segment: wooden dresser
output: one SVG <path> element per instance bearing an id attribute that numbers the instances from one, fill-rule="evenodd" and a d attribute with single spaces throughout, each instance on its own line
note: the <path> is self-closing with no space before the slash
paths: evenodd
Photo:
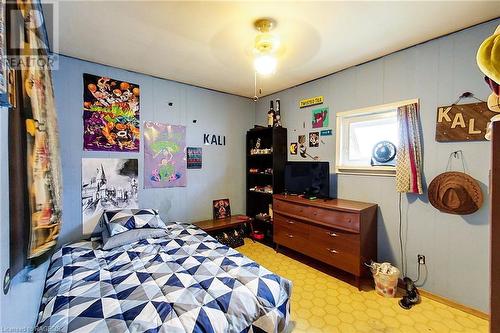
<path id="1" fill-rule="evenodd" d="M 280 245 L 298 252 L 355 275 L 358 288 L 360 283 L 360 277 L 370 272 L 363 263 L 377 260 L 377 205 L 373 204 L 339 199 L 325 200 L 321 199 L 311 200 L 295 196 L 278 194 L 273 196 L 274 224 L 274 240 L 277 252 Z"/>

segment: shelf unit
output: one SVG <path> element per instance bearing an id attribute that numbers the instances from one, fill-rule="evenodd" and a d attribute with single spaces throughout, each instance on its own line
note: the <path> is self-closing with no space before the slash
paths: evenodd
<path id="1" fill-rule="evenodd" d="M 246 165 L 246 181 L 247 189 L 246 212 L 247 216 L 254 218 L 260 213 L 269 213 L 269 205 L 272 205 L 273 199 L 272 194 L 274 193 L 282 193 L 284 189 L 284 169 L 287 159 L 287 132 L 286 128 L 256 127 L 247 131 L 246 140 L 246 152 L 247 156 Z M 255 219 L 254 229 L 262 232 L 266 237 L 260 242 L 272 246 L 273 233 L 272 221 L 264 221 Z M 254 148 L 259 138 L 261 139 L 260 149 L 272 148 L 272 153 L 268 154 L 261 154 L 251 155 L 251 149 Z M 271 185 L 273 189 L 272 193 L 267 193 L 249 190 L 257 186 L 262 187 L 267 185 Z M 272 169 L 272 174 L 264 174 L 265 169 Z M 258 169 L 258 173 L 250 173 L 251 168 Z"/>

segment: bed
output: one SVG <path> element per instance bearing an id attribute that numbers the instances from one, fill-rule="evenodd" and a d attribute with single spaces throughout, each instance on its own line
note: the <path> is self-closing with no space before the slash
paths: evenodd
<path id="1" fill-rule="evenodd" d="M 271 272 L 233 249 L 223 245 L 197 227 L 189 224 L 169 224 L 167 236 L 160 238 L 148 238 L 103 251 L 101 240 L 95 239 L 65 245 L 52 256 L 40 308 L 37 324 L 38 331 L 77 332 L 268 332 L 282 332 L 286 330 L 289 320 L 289 299 L 291 292 L 291 282 Z"/>

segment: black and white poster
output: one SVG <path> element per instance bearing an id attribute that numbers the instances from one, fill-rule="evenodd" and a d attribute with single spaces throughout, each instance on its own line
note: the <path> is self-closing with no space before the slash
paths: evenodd
<path id="1" fill-rule="evenodd" d="M 131 208 L 138 208 L 138 159 L 89 158 L 82 158 L 82 204 L 83 226 L 83 234 L 87 235 L 99 231 L 98 221 L 104 210 L 112 209 Z"/>

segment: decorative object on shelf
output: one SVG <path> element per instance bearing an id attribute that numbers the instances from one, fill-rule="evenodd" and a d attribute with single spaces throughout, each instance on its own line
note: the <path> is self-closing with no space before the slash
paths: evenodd
<path id="1" fill-rule="evenodd" d="M 323 108 L 312 110 L 312 128 L 317 128 L 328 127 L 329 125 L 329 111 L 328 107 L 324 107 L 326 108 Z"/>
<path id="2" fill-rule="evenodd" d="M 320 136 L 332 136 L 332 134 L 333 134 L 331 129 L 326 129 L 328 130 L 321 130 L 320 132 Z"/>
<path id="3" fill-rule="evenodd" d="M 130 208 L 139 208 L 138 201 L 138 159 L 91 158 L 82 158 L 82 191 L 81 196 L 82 200 L 83 228 L 83 234 L 87 235 L 97 232 L 98 222 L 104 210 Z"/>
<path id="4" fill-rule="evenodd" d="M 211 134 L 203 134 L 203 141 L 204 145 L 214 145 L 225 146 L 226 144 L 226 137 L 221 135 Z"/>
<path id="5" fill-rule="evenodd" d="M 396 146 L 392 142 L 386 141 L 381 141 L 375 145 L 372 152 L 371 165 L 374 166 L 396 166 L 396 158 L 395 160 L 397 150 Z"/>
<path id="6" fill-rule="evenodd" d="M 462 215 L 466 215 L 474 213 L 482 206 L 483 200 L 483 196 L 481 188 L 478 182 L 472 177 L 465 173 L 465 165 L 463 152 L 460 150 L 451 153 L 449 157 L 447 167 L 445 172 L 435 177 L 429 185 L 428 192 L 429 201 L 434 207 L 443 212 L 451 214 Z M 463 172 L 450 171 L 453 158 L 460 159 L 462 163 Z"/>
<path id="7" fill-rule="evenodd" d="M 213 200 L 213 218 L 216 219 L 223 219 L 231 216 L 230 202 L 228 198 L 224 198 L 226 199 L 221 199 Z"/>
<path id="8" fill-rule="evenodd" d="M 493 34 L 483 41 L 478 50 L 476 58 L 478 66 L 483 73 L 497 83 L 500 84 L 500 24 Z"/>
<path id="9" fill-rule="evenodd" d="M 187 169 L 201 169 L 202 167 L 202 148 L 200 147 L 187 147 L 186 153 L 187 157 Z"/>
<path id="10" fill-rule="evenodd" d="M 261 148 L 261 138 L 257 138 L 257 140 L 255 146 L 255 147 L 250 150 L 250 155 L 267 155 L 272 154 L 273 150 L 271 146 L 271 148 Z"/>
<path id="11" fill-rule="evenodd" d="M 297 155 L 298 150 L 298 146 L 297 142 L 294 142 L 290 143 L 289 151 L 291 155 Z"/>
<path id="12" fill-rule="evenodd" d="M 276 109 L 275 114 L 274 127 L 282 127 L 281 115 L 280 100 L 281 99 L 277 99 L 276 102 Z"/>
<path id="13" fill-rule="evenodd" d="M 257 185 L 248 189 L 250 190 L 248 191 L 255 192 L 269 194 L 273 194 L 273 190 L 272 185 L 258 186 Z"/>
<path id="14" fill-rule="evenodd" d="M 397 112 L 397 119 L 399 139 L 396 156 L 397 163 L 396 166 L 396 191 L 402 193 L 412 193 L 423 194 L 422 183 L 422 173 L 423 167 L 422 163 L 421 130 L 419 111 L 419 104 L 416 102 L 410 104 L 398 107 Z"/>
<path id="15" fill-rule="evenodd" d="M 186 126 L 165 124 L 153 122 L 144 122 L 144 188 L 159 188 L 182 187 L 187 185 L 185 146 Z"/>
<path id="16" fill-rule="evenodd" d="M 268 122 L 268 127 L 274 127 L 275 115 L 273 104 L 273 102 L 271 99 L 270 104 L 270 108 L 267 115 Z"/>
<path id="17" fill-rule="evenodd" d="M 299 101 L 299 108 L 303 108 L 316 105 L 323 104 L 324 98 L 323 96 L 316 96 L 316 97 L 304 99 Z"/>
<path id="18" fill-rule="evenodd" d="M 85 73 L 83 76 L 84 93 L 83 94 L 83 116 L 84 130 L 83 134 L 84 150 L 95 151 L 139 152 L 140 130 L 139 124 L 140 106 L 140 92 L 139 85 L 102 76 L 97 76 Z"/>
<path id="19" fill-rule="evenodd" d="M 310 132 L 309 135 L 309 147 L 319 147 L 319 132 Z"/>
<path id="20" fill-rule="evenodd" d="M 441 106 L 437 108 L 436 137 L 436 141 L 441 142 L 479 141 L 484 141 L 487 124 L 496 113 L 489 110 L 487 103 L 477 98 L 471 92 L 464 92 L 451 106 Z M 478 103 L 466 104 L 456 104 L 465 98 L 472 98 L 478 101 Z"/>

